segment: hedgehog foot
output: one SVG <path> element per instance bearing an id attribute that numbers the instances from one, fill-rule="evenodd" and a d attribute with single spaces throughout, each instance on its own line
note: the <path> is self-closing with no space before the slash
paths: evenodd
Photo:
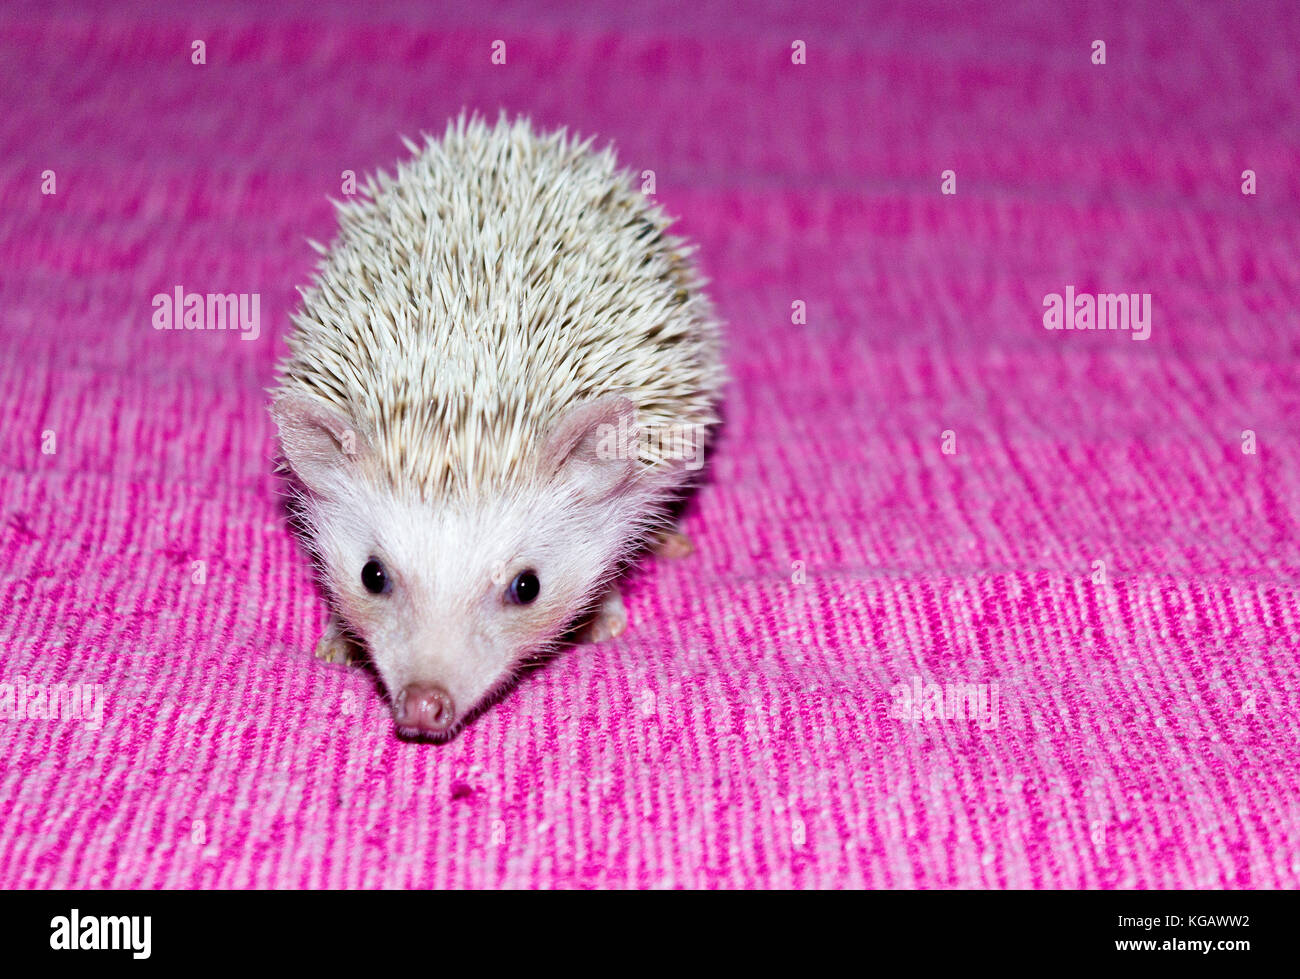
<path id="1" fill-rule="evenodd" d="M 345 633 L 337 619 L 332 614 L 329 621 L 315 648 L 315 657 L 327 663 L 338 663 L 350 665 L 361 659 L 360 651 L 352 638 Z"/>
<path id="2" fill-rule="evenodd" d="M 686 535 L 677 530 L 671 530 L 661 534 L 654 547 L 656 556 L 670 560 L 680 559 L 690 556 L 694 551 L 694 544 Z"/>
<path id="3" fill-rule="evenodd" d="M 625 606 L 618 588 L 611 588 L 601 601 L 591 618 L 576 632 L 576 640 L 580 643 L 597 643 L 620 636 L 627 628 L 627 615 Z"/>

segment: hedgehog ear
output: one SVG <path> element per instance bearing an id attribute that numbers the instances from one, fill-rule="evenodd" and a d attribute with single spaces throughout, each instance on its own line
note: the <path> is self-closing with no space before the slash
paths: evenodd
<path id="1" fill-rule="evenodd" d="M 299 479 L 314 492 L 323 494 L 342 475 L 356 466 L 366 443 L 356 426 L 343 416 L 312 398 L 301 394 L 280 394 L 273 402 L 270 412 L 279 430 L 280 440 L 287 462 Z"/>
<path id="2" fill-rule="evenodd" d="M 540 456 L 541 472 L 546 477 L 576 482 L 579 494 L 589 500 L 607 499 L 623 487 L 635 474 L 637 463 L 637 429 L 635 404 L 627 398 L 616 395 L 608 395 L 578 404 L 562 416 L 546 438 Z"/>

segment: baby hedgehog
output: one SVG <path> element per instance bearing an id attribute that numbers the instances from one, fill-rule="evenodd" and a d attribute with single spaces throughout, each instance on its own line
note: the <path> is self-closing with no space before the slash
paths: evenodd
<path id="1" fill-rule="evenodd" d="M 390 696 L 401 735 L 444 741 L 509 684 L 522 665 L 571 634 L 591 642 L 621 633 L 627 620 L 614 580 L 635 552 L 650 545 L 670 554 L 689 553 L 689 543 L 671 527 L 670 509 L 700 466 L 723 378 L 718 326 L 684 241 L 665 232 L 672 221 L 634 189 L 609 148 L 599 153 L 561 132 L 539 135 L 526 118 L 489 124 L 463 113 L 437 141 L 428 136 L 391 178 L 381 171 L 353 202 L 338 204 L 339 231 L 302 296 L 271 405 L 285 462 L 295 476 L 300 526 L 320 568 L 334 611 L 316 654 L 329 661 L 348 660 L 356 642 L 365 644 Z"/>

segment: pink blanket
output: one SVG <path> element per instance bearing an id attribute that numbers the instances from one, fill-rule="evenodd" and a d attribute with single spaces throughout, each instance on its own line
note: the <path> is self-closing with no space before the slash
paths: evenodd
<path id="1" fill-rule="evenodd" d="M 906 3 L 875 11 L 827 1 L 727 15 L 694 2 L 510 4 L 488 17 L 474 4 L 231 3 L 181 14 L 109 0 L 62 9 L 7 5 L 0 19 L 0 690 L 0 887 L 847 886 L 918 887 L 1280 887 L 1299 876 L 1300 402 L 1300 106 L 1295 4 L 1176 4 Z M 728 333 L 733 384 L 710 480 L 686 517 L 698 554 L 680 563 L 646 563 L 627 590 L 631 629 L 620 641 L 568 651 L 443 748 L 399 742 L 371 675 L 312 659 L 325 606 L 280 508 L 265 393 L 291 310 L 345 181 L 403 157 L 400 135 L 439 130 L 462 107 L 520 112 L 609 140 L 695 239 Z M 155 297 L 177 290 L 258 296 L 259 332 L 156 330 Z"/>

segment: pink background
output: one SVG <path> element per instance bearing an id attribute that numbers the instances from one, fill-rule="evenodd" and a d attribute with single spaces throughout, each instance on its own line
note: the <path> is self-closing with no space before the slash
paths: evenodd
<path id="1" fill-rule="evenodd" d="M 105 721 L 0 720 L 0 885 L 11 887 L 742 886 L 1293 887 L 1300 871 L 1298 448 L 1300 16 L 1295 5 L 994 3 L 973 12 L 948 3 L 752 5 L 742 17 L 702 3 L 508 4 L 489 16 L 470 3 L 380 7 L 313 0 L 266 12 L 254 2 L 172 13 L 114 1 L 53 10 L 10 2 L 0 17 L 0 446 L 0 681 L 102 683 Z M 295 297 L 315 259 L 304 238 L 329 239 L 342 170 L 365 173 L 405 155 L 398 135 L 438 130 L 462 107 L 518 112 L 615 141 L 628 167 L 656 171 L 658 198 L 696 240 L 727 330 L 734 381 L 710 481 L 687 516 L 699 553 L 680 564 L 647 563 L 628 588 L 631 629 L 619 642 L 574 650 L 534 675 L 448 747 L 401 743 L 370 675 L 312 660 L 325 608 L 280 509 L 265 391 Z M 1065 289 L 1152 293 L 1152 339 L 1044 331 L 1042 298 Z M 262 338 L 152 330 L 150 298 L 175 288 L 261 294 Z M 891 687 L 921 681 L 999 685 L 998 726 L 891 717 Z M 943 169 L 957 171 L 958 195 L 938 193 Z M 507 41 L 508 65 L 488 63 L 493 40 Z M 808 65 L 790 64 L 792 40 L 808 42 Z M 1258 196 L 1240 193 L 1244 168 L 1258 172 Z M 1107 65 L 1089 63 L 1094 38 L 1107 41 Z M 207 41 L 207 65 L 189 63 L 195 38 Z M 57 172 L 57 195 L 40 194 L 44 169 Z M 792 301 L 807 302 L 808 324 L 791 324 Z"/>

